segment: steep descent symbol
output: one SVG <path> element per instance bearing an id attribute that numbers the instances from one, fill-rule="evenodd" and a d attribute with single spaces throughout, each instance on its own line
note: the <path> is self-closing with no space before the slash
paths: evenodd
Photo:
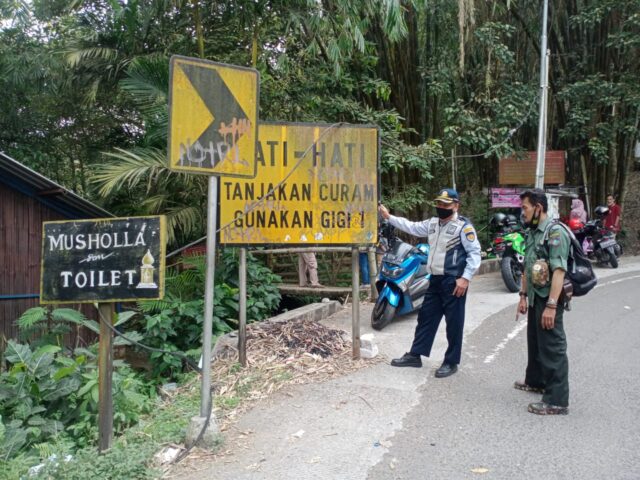
<path id="1" fill-rule="evenodd" d="M 222 173 L 222 169 L 243 176 L 253 176 L 255 135 L 257 119 L 257 102 L 244 98 L 238 99 L 235 95 L 244 95 L 251 99 L 251 90 L 246 88 L 247 82 L 235 81 L 237 75 L 247 75 L 230 69 L 230 73 L 223 69 L 221 74 L 211 62 L 200 62 L 175 57 L 172 61 L 172 89 L 170 149 L 170 163 L 173 168 L 215 173 Z M 256 112 L 252 117 L 244 108 L 256 107 Z M 239 91 L 234 95 L 235 88 Z"/>
<path id="2" fill-rule="evenodd" d="M 180 90 L 180 101 L 174 102 L 172 109 L 172 121 L 177 138 L 172 146 L 171 159 L 180 159 L 180 165 L 184 165 L 184 157 L 191 157 L 193 147 L 187 149 L 187 145 L 193 145 L 202 135 L 213 121 L 214 117 L 206 104 L 184 72 L 182 68 L 176 67 L 173 74 L 173 82 L 176 88 Z"/>
<path id="3" fill-rule="evenodd" d="M 230 150 L 235 150 L 234 154 L 238 153 L 237 144 L 241 136 L 249 130 L 247 128 L 240 134 L 235 133 L 229 136 L 228 125 L 241 122 L 246 125 L 248 118 L 247 114 L 243 111 L 216 70 L 207 70 L 186 64 L 180 66 L 210 111 L 217 116 L 209 126 L 192 145 L 186 146 L 186 155 L 181 157 L 181 161 L 189 160 L 198 162 L 202 159 L 206 162 L 204 166 L 214 167 L 226 157 Z M 222 118 L 217 112 L 224 112 L 226 118 Z M 235 155 L 233 160 L 240 161 Z"/>

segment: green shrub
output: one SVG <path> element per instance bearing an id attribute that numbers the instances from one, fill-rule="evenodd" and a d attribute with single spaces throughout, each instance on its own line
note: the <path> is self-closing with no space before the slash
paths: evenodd
<path id="1" fill-rule="evenodd" d="M 88 349 L 81 349 L 74 355 L 66 355 L 58 345 L 43 345 L 33 350 L 28 344 L 21 344 L 10 340 L 5 351 L 5 359 L 10 368 L 0 374 L 0 459 L 6 460 L 24 452 L 29 452 L 48 442 L 71 442 L 77 445 L 93 444 L 97 438 L 98 392 L 98 375 L 94 352 Z M 116 362 L 113 377 L 114 427 L 117 434 L 137 422 L 140 415 L 148 410 L 150 402 L 144 383 L 137 374 L 120 362 Z"/>
<path id="2" fill-rule="evenodd" d="M 133 328 L 140 332 L 146 345 L 169 352 L 178 351 L 197 361 L 200 356 L 204 314 L 204 292 L 206 268 L 206 259 L 202 256 L 185 258 L 181 264 L 186 268 L 181 271 L 169 271 L 166 278 L 166 294 L 163 300 L 139 302 L 138 308 L 142 315 L 133 321 Z M 216 268 L 212 330 L 213 338 L 237 328 L 239 315 L 238 262 L 237 249 L 225 249 L 220 256 Z M 256 260 L 252 255 L 248 255 L 247 264 L 247 318 L 248 322 L 261 320 L 271 315 L 279 305 L 281 297 L 276 284 L 281 279 Z M 151 352 L 152 376 L 158 381 L 162 378 L 176 378 L 183 370 L 183 360 L 178 356 L 161 352 Z"/>
<path id="3" fill-rule="evenodd" d="M 157 447 L 154 443 L 139 443 L 129 447 L 118 443 L 106 453 L 97 456 L 96 448 L 86 448 L 76 451 L 69 461 L 60 460 L 44 462 L 44 466 L 34 478 L 52 480 L 85 480 L 91 478 L 104 480 L 143 479 L 159 478 L 159 472 L 155 472 L 146 465 Z"/>
<path id="4" fill-rule="evenodd" d="M 265 266 L 250 253 L 247 253 L 247 323 L 263 320 L 268 317 L 279 307 L 281 296 L 276 284 L 281 283 L 281 278 Z M 220 259 L 217 273 L 224 282 L 237 289 L 239 285 L 238 274 L 239 258 L 237 249 L 226 249 Z M 233 304 L 233 308 L 237 311 L 237 307 Z"/>
<path id="5" fill-rule="evenodd" d="M 38 334 L 31 344 L 8 341 L 3 357 L 8 368 L 0 374 L 0 460 L 19 457 L 46 457 L 52 446 L 71 448 L 77 445 L 93 444 L 97 437 L 98 391 L 98 376 L 95 351 L 96 347 L 66 351 L 61 347 L 62 336 L 73 324 L 82 325 L 96 332 L 100 329 L 95 321 L 86 319 L 81 313 L 70 309 L 55 309 L 51 311 L 43 307 L 36 307 L 26 311 L 17 321 L 21 338 Z M 113 386 L 114 418 L 114 428 L 117 433 L 137 422 L 141 413 L 147 412 L 150 402 L 148 388 L 143 379 L 121 362 L 114 362 Z M 48 331 L 44 328 L 48 325 L 54 326 Z M 122 320 L 126 320 L 128 316 L 124 314 Z M 123 343 L 121 338 L 115 343 Z"/>
<path id="6" fill-rule="evenodd" d="M 160 478 L 160 472 L 154 470 L 153 455 L 165 444 L 182 442 L 190 418 L 199 412 L 200 397 L 195 374 L 185 376 L 186 384 L 192 386 L 185 388 L 169 402 L 155 400 L 153 409 L 141 419 L 139 423 L 115 438 L 112 447 L 108 452 L 98 455 L 96 446 L 80 445 L 69 442 L 53 441 L 35 446 L 29 454 L 20 454 L 8 461 L 0 460 L 0 480 L 26 478 L 60 479 L 60 480 L 93 478 L 108 479 L 131 479 Z M 43 467 L 34 478 L 27 475 L 28 468 L 43 463 Z M 68 462 L 64 460 L 68 455 L 72 456 Z"/>

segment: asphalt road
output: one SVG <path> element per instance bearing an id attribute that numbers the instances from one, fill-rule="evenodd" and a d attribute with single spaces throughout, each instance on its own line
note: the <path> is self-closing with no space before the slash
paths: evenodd
<path id="1" fill-rule="evenodd" d="M 369 470 L 368 479 L 629 479 L 640 479 L 640 276 L 637 272 L 604 279 L 593 293 L 573 301 L 573 310 L 565 314 L 570 370 L 570 415 L 543 417 L 526 412 L 528 403 L 540 400 L 540 395 L 518 391 L 512 388 L 513 381 L 523 379 L 526 362 L 526 336 L 525 319 L 515 322 L 515 311 L 511 307 L 488 319 L 466 338 L 461 368 L 457 374 L 446 379 L 432 379 L 421 386 L 419 402 L 402 421 L 403 427 L 390 439 L 391 445 L 382 460 Z"/>

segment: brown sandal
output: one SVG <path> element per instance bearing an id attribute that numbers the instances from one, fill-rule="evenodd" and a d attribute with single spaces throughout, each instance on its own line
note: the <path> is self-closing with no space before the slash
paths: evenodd
<path id="1" fill-rule="evenodd" d="M 558 406 L 552 405 L 542 402 L 538 402 L 529 404 L 528 409 L 529 412 L 539 415 L 567 415 L 569 412 L 567 407 Z"/>
<path id="2" fill-rule="evenodd" d="M 527 383 L 517 381 L 515 382 L 514 383 L 514 388 L 523 391 L 535 393 L 543 394 L 545 390 L 541 387 L 535 387 L 525 384 Z"/>

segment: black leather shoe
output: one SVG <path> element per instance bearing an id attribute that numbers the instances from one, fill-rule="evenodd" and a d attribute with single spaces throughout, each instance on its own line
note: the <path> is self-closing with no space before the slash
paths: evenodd
<path id="1" fill-rule="evenodd" d="M 422 367 L 421 357 L 418 354 L 417 356 L 407 352 L 400 358 L 396 359 L 392 359 L 391 365 L 397 367 L 414 367 L 418 368 Z"/>
<path id="2" fill-rule="evenodd" d="M 458 368 L 456 364 L 450 364 L 444 363 L 436 370 L 435 375 L 435 377 L 440 378 L 448 377 L 448 376 L 452 375 L 457 372 Z"/>

